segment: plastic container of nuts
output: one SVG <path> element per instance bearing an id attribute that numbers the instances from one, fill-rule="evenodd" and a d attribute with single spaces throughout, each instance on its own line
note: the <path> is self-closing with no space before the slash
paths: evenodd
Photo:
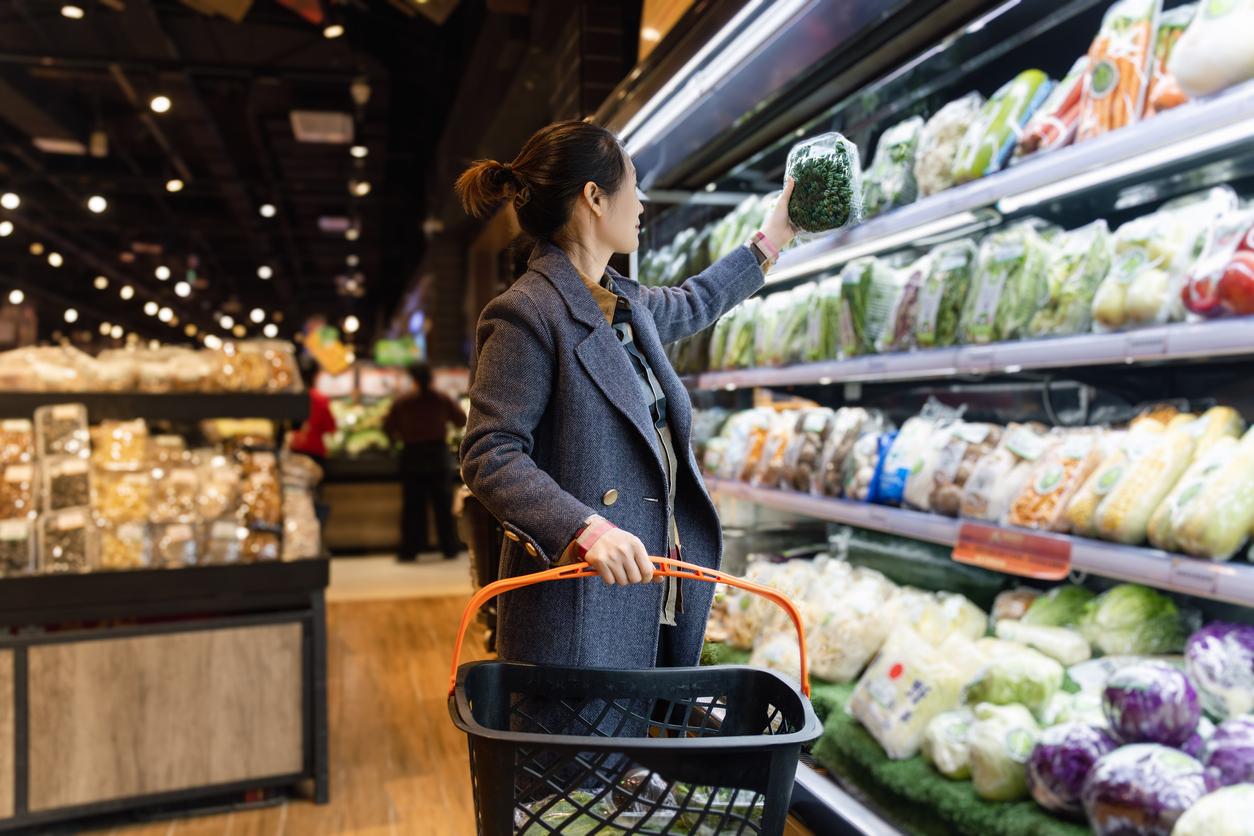
<path id="1" fill-rule="evenodd" d="M 232 517 L 228 517 L 215 520 L 205 527 L 205 544 L 203 550 L 202 564 L 231 564 L 240 561 L 242 547 L 249 534 L 248 529 L 243 527 Z"/>
<path id="2" fill-rule="evenodd" d="M 71 508 L 92 506 L 92 482 L 90 465 L 86 459 L 68 455 L 50 457 L 43 460 L 40 470 L 42 485 L 42 507 L 49 511 Z"/>
<path id="3" fill-rule="evenodd" d="M 145 525 L 139 522 L 128 522 L 113 526 L 106 526 L 101 529 L 100 569 L 108 570 L 129 570 L 145 568 L 150 564 Z"/>
<path id="4" fill-rule="evenodd" d="M 44 573 L 73 573 L 89 571 L 97 564 L 98 544 L 97 532 L 88 509 L 79 507 L 44 513 L 39 520 L 39 546 L 36 566 L 38 571 Z"/>
<path id="5" fill-rule="evenodd" d="M 90 451 L 90 440 L 86 407 L 81 404 L 59 404 L 41 407 L 35 410 L 34 417 L 36 447 L 41 456 L 54 456 L 65 455 L 86 457 Z"/>
<path id="6" fill-rule="evenodd" d="M 32 421 L 24 419 L 11 419 L 0 421 L 0 466 L 25 463 L 32 461 L 35 447 Z"/>
<path id="7" fill-rule="evenodd" d="M 29 519 L 0 520 L 0 574 L 6 576 L 28 574 L 34 570 L 35 552 L 35 529 L 33 521 Z"/>
<path id="8" fill-rule="evenodd" d="M 102 421 L 93 432 L 92 462 L 99 468 L 112 470 L 136 470 L 144 466 L 147 455 L 148 429 L 142 418 L 130 421 Z"/>
<path id="9" fill-rule="evenodd" d="M 36 466 L 31 463 L 0 465 L 0 519 L 33 518 L 37 515 L 38 484 L 36 480 Z"/>
<path id="10" fill-rule="evenodd" d="M 100 470 L 95 475 L 95 503 L 93 507 L 98 518 L 106 524 L 115 525 L 126 523 L 142 523 L 147 521 L 151 513 L 153 501 L 153 486 L 151 472 L 147 470 L 131 471 Z"/>
<path id="11" fill-rule="evenodd" d="M 152 521 L 162 523 L 192 523 L 198 520 L 197 499 L 200 488 L 199 472 L 196 468 L 184 466 L 152 469 L 153 485 L 153 502 L 150 516 Z"/>
<path id="12" fill-rule="evenodd" d="M 149 525 L 149 540 L 151 551 L 151 559 L 154 566 L 168 568 L 179 568 L 196 565 L 198 557 L 198 540 L 195 525 L 188 523 L 172 523 L 166 524 L 154 523 Z"/>

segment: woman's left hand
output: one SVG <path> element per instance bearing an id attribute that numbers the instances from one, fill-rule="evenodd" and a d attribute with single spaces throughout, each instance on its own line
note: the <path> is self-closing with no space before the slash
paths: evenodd
<path id="1" fill-rule="evenodd" d="M 781 195 L 771 214 L 766 220 L 761 229 L 772 245 L 781 250 L 790 244 L 796 234 L 788 215 L 788 207 L 795 184 L 795 180 L 789 176 Z"/>

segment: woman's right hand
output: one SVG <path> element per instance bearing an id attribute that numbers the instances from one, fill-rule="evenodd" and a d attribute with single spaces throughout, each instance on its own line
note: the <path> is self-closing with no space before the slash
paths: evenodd
<path id="1" fill-rule="evenodd" d="M 622 529 L 615 528 L 601 535 L 583 559 L 596 570 L 607 586 L 645 583 L 664 580 L 662 575 L 653 576 L 653 567 L 644 544 L 638 537 Z"/>

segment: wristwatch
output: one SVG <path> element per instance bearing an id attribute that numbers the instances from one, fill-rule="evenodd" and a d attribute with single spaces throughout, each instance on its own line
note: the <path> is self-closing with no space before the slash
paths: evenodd
<path id="1" fill-rule="evenodd" d="M 758 231 L 750 238 L 748 245 L 757 258 L 759 266 L 765 272 L 767 268 L 777 260 L 780 254 L 779 250 L 762 231 Z"/>

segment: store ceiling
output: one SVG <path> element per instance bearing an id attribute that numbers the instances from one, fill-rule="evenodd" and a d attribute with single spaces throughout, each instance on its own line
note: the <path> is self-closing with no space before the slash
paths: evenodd
<path id="1" fill-rule="evenodd" d="M 358 315 L 366 331 L 394 302 L 422 255 L 426 172 L 483 13 L 479 5 L 432 1 L 428 10 L 409 0 L 334 4 L 312 0 L 76 0 L 82 18 L 64 17 L 61 1 L 13 0 L 0 9 L 0 190 L 20 195 L 20 208 L 2 211 L 16 231 L 0 240 L 0 286 L 18 284 L 45 307 L 73 300 L 81 314 L 76 328 L 93 328 L 105 317 L 154 337 L 175 334 L 142 311 L 146 300 L 169 306 L 184 326 L 213 327 L 223 312 L 246 322 L 252 336 L 262 328 L 245 316 L 254 308 L 283 314 L 282 334 L 290 335 L 308 315 Z M 175 292 L 190 267 L 196 273 L 190 297 Z M 154 96 L 168 96 L 169 110 L 158 114 L 149 105 Z M 108 207 L 97 215 L 87 206 L 92 195 L 104 197 Z M 129 302 L 118 295 L 125 282 L 137 289 Z M 341 37 L 323 37 L 327 25 L 343 26 Z M 349 153 L 352 145 L 365 145 L 364 160 Z M 62 267 L 48 264 L 50 252 L 62 254 Z M 161 282 L 155 272 L 169 266 L 172 278 Z M 93 285 L 98 274 L 110 280 L 104 291 Z M 183 180 L 182 190 L 169 191 L 170 180 Z M 258 268 L 270 268 L 270 280 L 259 279 Z M 274 206 L 273 217 L 262 217 L 265 204 Z"/>

